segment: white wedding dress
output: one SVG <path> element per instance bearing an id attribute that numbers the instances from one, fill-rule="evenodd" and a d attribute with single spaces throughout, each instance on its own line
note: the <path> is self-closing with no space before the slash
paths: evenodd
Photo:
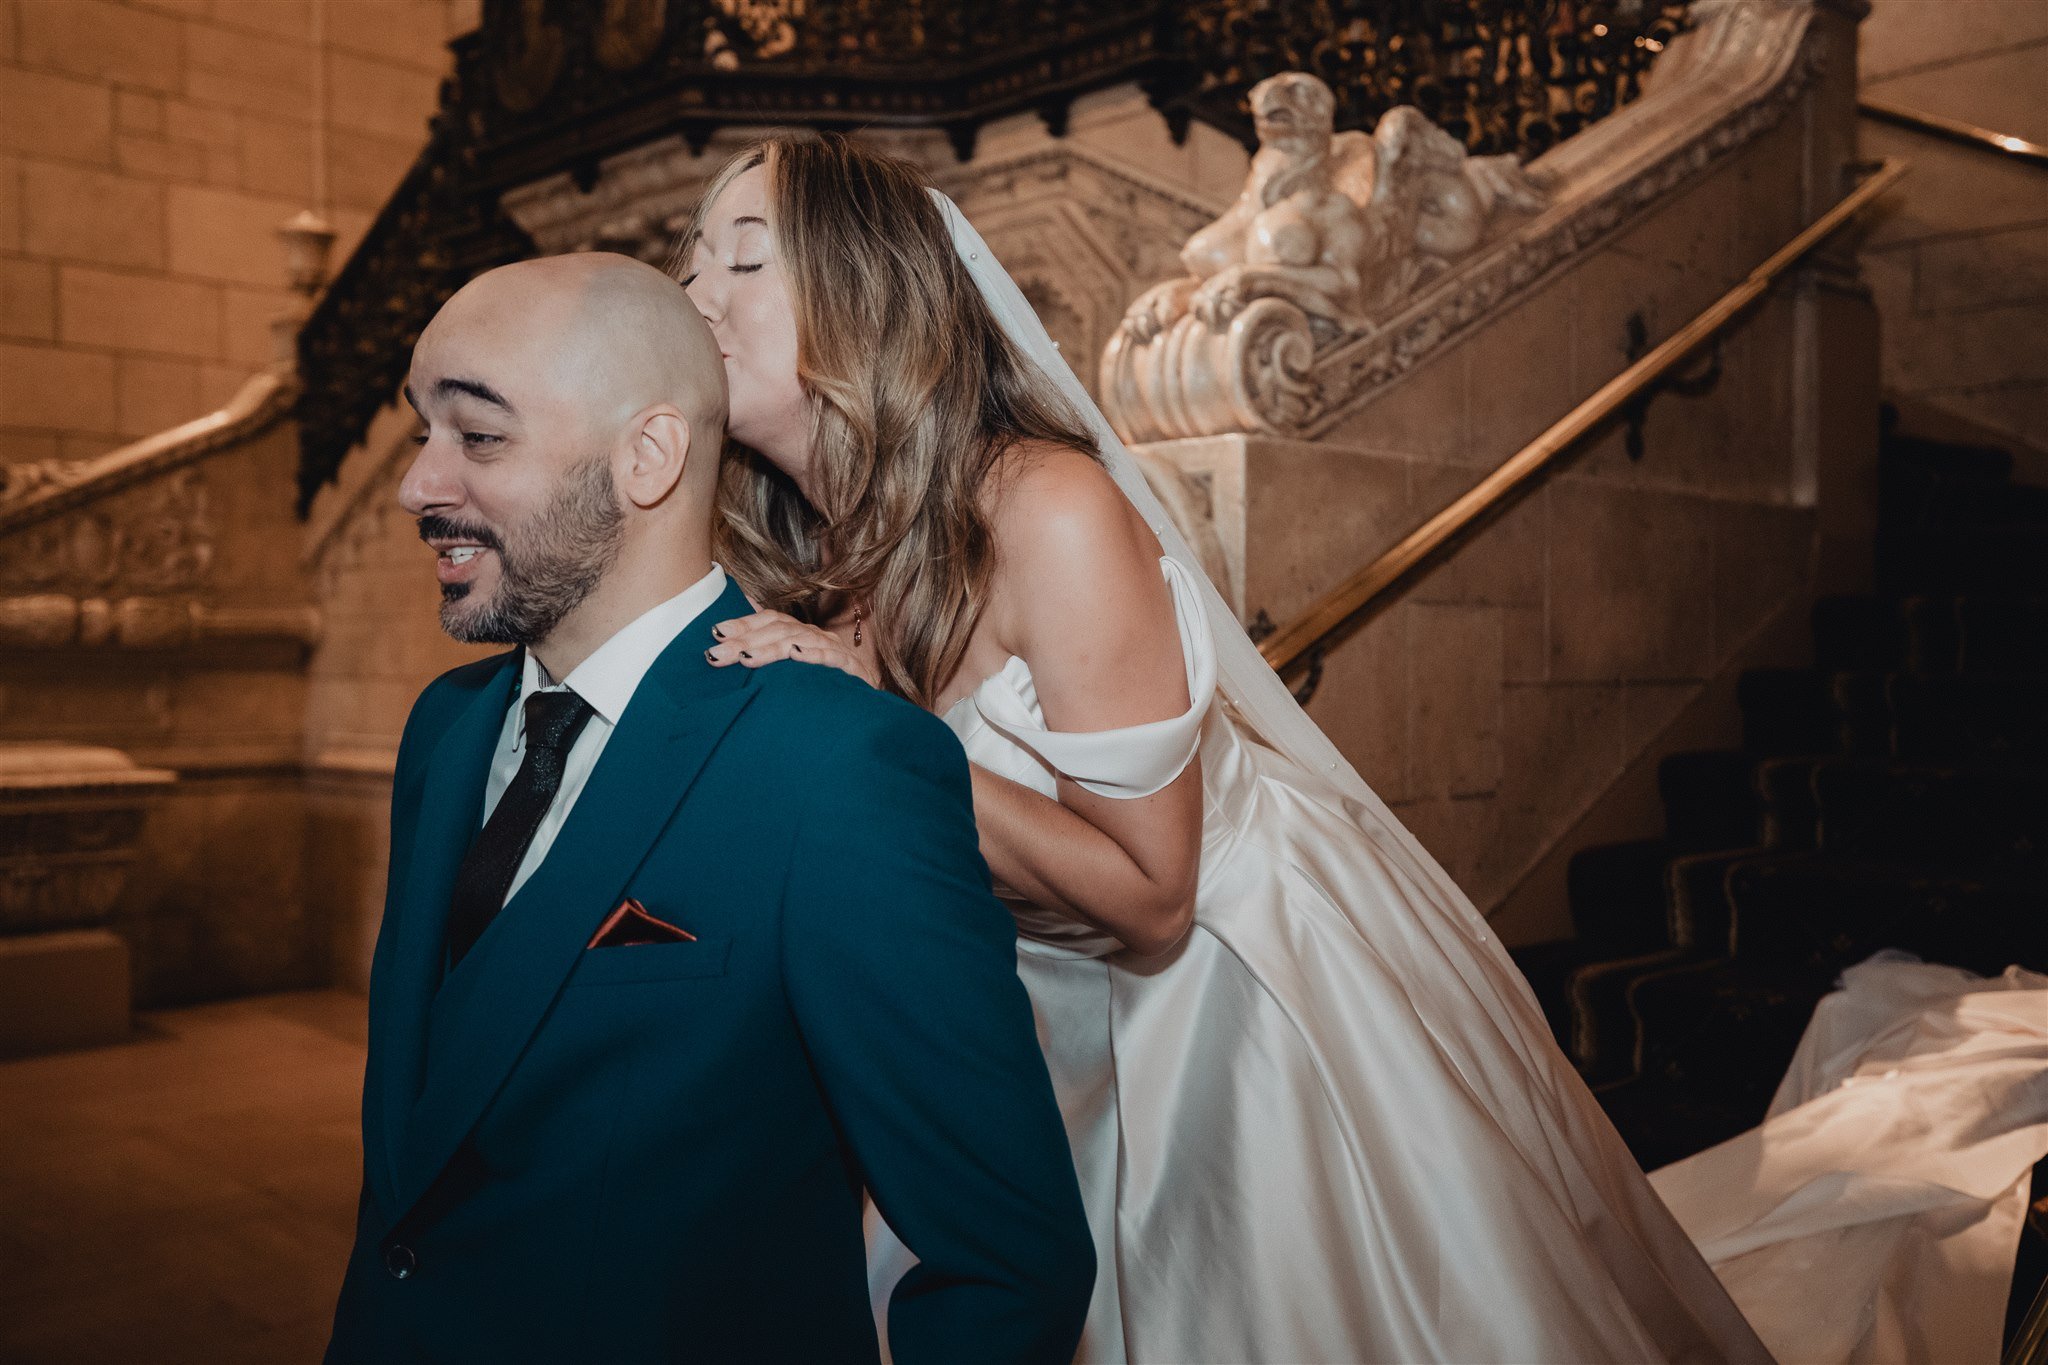
<path id="1" fill-rule="evenodd" d="M 1766 1342 L 1783 1360 L 1822 1365 L 1996 1365 L 2033 1166 L 2048 1153 L 2048 977 L 2011 966 L 1997 979 L 1884 954 L 1846 970 L 1839 990 L 1821 1000 L 1762 1124 L 1649 1177 Z"/>
<path id="2" fill-rule="evenodd" d="M 1166 558 L 1193 704 L 1187 715 L 1128 729 L 1075 735 L 1047 731 L 1026 662 L 1015 657 L 945 715 L 973 762 L 1053 797 L 1056 772 L 1105 795 L 1140 796 L 1169 782 L 1200 749 L 1206 802 L 1195 925 L 1180 945 L 1158 958 L 1134 958 L 1091 927 L 1011 898 L 1020 933 L 1019 957 L 1094 1228 L 1100 1272 L 1080 1357 L 1084 1361 L 1767 1361 L 1768 1356 L 1558 1049 L 1520 974 L 1468 904 L 1448 901 L 1355 800 L 1256 739 L 1217 688 L 1217 656 L 1200 587 L 1188 569 Z M 870 1254 L 878 1311 L 910 1255 L 876 1219 Z"/>

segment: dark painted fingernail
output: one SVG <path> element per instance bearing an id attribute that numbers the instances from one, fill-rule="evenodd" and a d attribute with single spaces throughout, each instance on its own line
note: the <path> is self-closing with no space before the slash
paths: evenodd
<path id="1" fill-rule="evenodd" d="M 707 649 L 704 654 L 708 662 L 717 663 L 713 649 Z"/>
<path id="2" fill-rule="evenodd" d="M 739 657 L 743 659 L 751 659 L 752 655 L 748 652 L 743 650 L 739 652 Z"/>
<path id="3" fill-rule="evenodd" d="M 714 638 L 722 641 L 725 637 L 720 626 L 714 625 L 711 630 Z"/>
<path id="4" fill-rule="evenodd" d="M 792 647 L 795 653 L 803 653 L 801 645 L 793 645 Z"/>

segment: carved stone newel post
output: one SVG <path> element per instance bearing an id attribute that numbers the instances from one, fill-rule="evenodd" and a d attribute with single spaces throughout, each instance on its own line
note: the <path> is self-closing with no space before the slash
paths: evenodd
<path id="1" fill-rule="evenodd" d="M 1190 239 L 1180 257 L 1189 274 L 1155 286 L 1135 301 L 1101 359 L 1101 390 L 1107 415 L 1126 440 L 1136 442 L 1227 433 L 1295 434 L 1324 406 L 1313 370 L 1318 351 L 1366 331 L 1493 234 L 1507 214 L 1541 209 L 1545 195 L 1510 156 L 1475 157 L 1411 106 L 1390 109 L 1371 134 L 1334 131 L 1332 92 L 1316 76 L 1288 72 L 1254 86 L 1250 98 L 1261 145 L 1243 192 L 1228 212 Z"/>
<path id="2" fill-rule="evenodd" d="M 128 947 L 108 926 L 136 853 L 146 811 L 176 778 L 171 771 L 141 768 L 119 750 L 58 743 L 0 744 L 0 1057 L 111 1042 L 129 1032 L 131 977 Z"/>

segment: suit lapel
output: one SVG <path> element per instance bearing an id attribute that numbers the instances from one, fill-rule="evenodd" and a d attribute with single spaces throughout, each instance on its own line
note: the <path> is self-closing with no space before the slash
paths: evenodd
<path id="1" fill-rule="evenodd" d="M 406 1122 L 422 1081 L 428 1008 L 443 973 L 445 920 L 458 867 L 480 824 L 488 774 L 524 653 L 515 649 L 461 710 L 425 759 L 425 778 L 415 810 L 404 881 L 389 912 L 396 937 L 387 970 L 378 978 L 371 1009 L 373 1069 L 378 1073 L 366 1090 L 380 1107 L 371 1126 L 380 1130 L 387 1194 L 396 1193 Z"/>
<path id="2" fill-rule="evenodd" d="M 753 695 L 752 676 L 745 668 L 713 669 L 703 658 L 713 623 L 752 611 L 742 594 L 729 585 L 726 594 L 681 632 L 644 677 L 545 859 L 442 986 L 423 1022 L 426 1042 L 425 1076 L 398 1163 L 396 1209 L 409 1209 L 430 1184 L 502 1086 L 595 931 L 673 815 L 708 758 Z M 452 867 L 441 890 L 441 916 L 453 881 Z"/>

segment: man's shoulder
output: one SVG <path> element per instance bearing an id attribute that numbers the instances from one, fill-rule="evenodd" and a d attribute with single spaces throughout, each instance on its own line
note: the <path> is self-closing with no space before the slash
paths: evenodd
<path id="1" fill-rule="evenodd" d="M 456 666 L 439 675 L 426 686 L 415 701 L 408 722 L 408 730 L 426 726 L 437 727 L 455 714 L 498 676 L 503 668 L 515 666 L 519 651 L 514 649 Z"/>
<path id="2" fill-rule="evenodd" d="M 450 668 L 434 679 L 422 691 L 415 708 L 436 704 L 458 703 L 472 696 L 490 683 L 502 669 L 516 663 L 520 651 L 516 648 Z"/>
<path id="3" fill-rule="evenodd" d="M 836 668 L 782 660 L 759 668 L 754 674 L 756 696 L 749 710 L 762 733 L 793 739 L 819 760 L 840 754 L 854 761 L 904 750 L 959 754 L 958 741 L 942 720 L 901 697 L 876 688 Z"/>

